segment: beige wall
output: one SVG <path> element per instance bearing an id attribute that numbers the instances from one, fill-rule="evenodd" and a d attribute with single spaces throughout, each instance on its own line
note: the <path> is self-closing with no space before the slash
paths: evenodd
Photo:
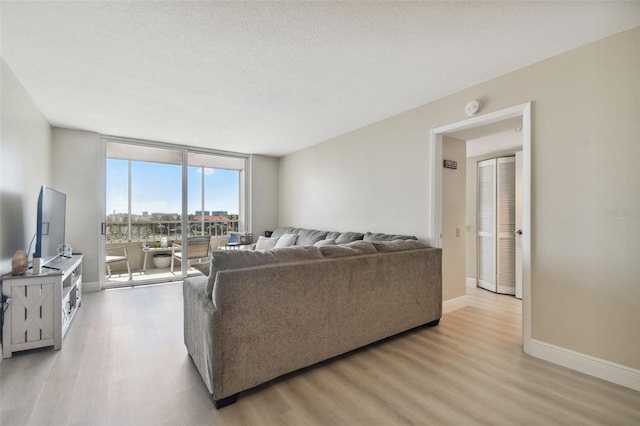
<path id="1" fill-rule="evenodd" d="M 27 251 L 31 241 L 36 232 L 37 220 L 37 203 L 40 187 L 44 185 L 53 187 L 51 161 L 51 129 L 47 121 L 5 62 L 0 58 L 1 73 L 0 116 L 0 274 L 11 272 L 11 259 L 17 249 Z M 30 254 L 36 249 L 34 241 Z"/>
<path id="2" fill-rule="evenodd" d="M 465 236 L 466 216 L 466 142 L 449 137 L 444 136 L 442 149 L 443 159 L 456 161 L 458 169 L 443 169 L 442 178 L 442 246 L 443 252 L 442 265 L 443 287 L 443 300 L 450 300 L 465 296 L 466 290 L 465 264 L 466 260 L 466 240 Z"/>
<path id="3" fill-rule="evenodd" d="M 537 340 L 631 367 L 640 369 L 640 341 L 637 330 L 640 323 L 640 164 L 640 27 L 560 55 L 285 157 L 281 161 L 280 196 L 280 224 L 328 229 L 411 233 L 429 239 L 427 206 L 429 202 L 428 146 L 430 129 L 465 119 L 464 106 L 469 99 L 483 99 L 483 114 L 532 100 L 532 337 Z"/>

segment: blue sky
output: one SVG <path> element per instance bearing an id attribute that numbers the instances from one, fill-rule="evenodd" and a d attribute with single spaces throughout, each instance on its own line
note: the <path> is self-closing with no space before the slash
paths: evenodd
<path id="1" fill-rule="evenodd" d="M 132 214 L 141 214 L 145 211 L 152 213 L 181 213 L 181 166 L 172 164 L 132 161 Z M 231 214 L 239 214 L 239 172 L 234 170 L 226 170 L 205 168 L 205 200 L 204 210 L 214 211 L 224 210 Z M 107 159 L 107 189 L 106 210 L 107 214 L 127 212 L 128 169 L 127 160 Z M 188 213 L 193 214 L 197 210 L 201 210 L 201 167 L 189 167 L 188 176 Z"/>

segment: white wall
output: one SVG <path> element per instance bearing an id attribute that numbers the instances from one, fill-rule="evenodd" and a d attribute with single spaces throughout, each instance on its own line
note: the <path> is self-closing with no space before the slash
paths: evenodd
<path id="1" fill-rule="evenodd" d="M 482 99 L 482 114 L 532 101 L 532 269 L 531 273 L 532 339 L 635 369 L 640 368 L 640 340 L 637 333 L 640 320 L 640 145 L 640 31 L 639 27 L 546 60 L 288 156 L 281 159 L 280 202 L 280 224 L 313 228 L 408 233 L 429 239 L 427 207 L 430 199 L 427 149 L 431 129 L 465 119 L 464 106 L 469 99 Z M 456 294 L 445 287 L 444 294 Z"/>
<path id="2" fill-rule="evenodd" d="M 258 155 L 251 155 L 249 162 L 251 181 L 250 193 L 251 199 L 251 229 L 254 234 L 254 239 L 257 241 L 258 236 L 264 235 L 264 231 L 273 230 L 278 226 L 279 173 L 279 159 L 274 157 L 270 157 Z"/>
<path id="3" fill-rule="evenodd" d="M 84 254 L 83 265 L 83 280 L 86 286 L 97 289 L 99 281 L 99 255 L 102 238 L 100 234 L 100 226 L 102 215 L 100 198 L 103 192 L 100 187 L 102 166 L 100 162 L 101 139 L 99 134 L 92 132 L 54 128 L 53 133 L 52 158 L 54 187 L 67 195 L 66 232 L 65 241 L 72 246 L 74 252 L 80 252 Z"/>
<path id="4" fill-rule="evenodd" d="M 11 260 L 16 250 L 20 249 L 26 252 L 32 239 L 36 232 L 37 220 L 37 200 L 41 185 L 53 186 L 51 167 L 51 129 L 47 121 L 6 63 L 0 57 L 1 69 L 0 120 L 0 274 L 11 272 Z M 35 244 L 31 249 L 31 255 L 35 248 Z"/>

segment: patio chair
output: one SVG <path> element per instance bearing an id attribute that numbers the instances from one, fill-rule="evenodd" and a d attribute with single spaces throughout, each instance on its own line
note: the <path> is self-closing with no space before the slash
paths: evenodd
<path id="1" fill-rule="evenodd" d="M 225 244 L 229 241 L 229 236 L 224 235 L 226 236 L 211 236 L 210 239 L 210 253 L 215 251 L 222 250 L 225 248 Z"/>
<path id="2" fill-rule="evenodd" d="M 106 247 L 106 263 L 108 274 L 108 278 L 111 278 L 112 275 L 111 270 L 111 265 L 117 263 L 126 262 L 129 278 L 129 280 L 132 280 L 132 276 L 130 264 L 128 258 L 127 251 L 125 246 L 120 246 L 116 247 Z M 110 255 L 110 251 L 112 253 L 116 251 L 121 251 L 121 253 L 115 253 Z"/>
<path id="3" fill-rule="evenodd" d="M 184 256 L 188 256 L 186 258 L 187 262 L 194 260 L 200 260 L 209 256 L 209 248 L 210 242 L 208 236 L 203 237 L 190 237 L 187 241 L 186 254 L 182 250 L 182 246 L 174 243 L 171 260 L 171 272 L 174 273 L 174 262 L 176 259 L 182 263 Z"/>

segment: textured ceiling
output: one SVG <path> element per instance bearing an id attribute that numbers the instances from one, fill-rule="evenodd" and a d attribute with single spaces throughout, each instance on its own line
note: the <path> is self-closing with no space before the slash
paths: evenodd
<path id="1" fill-rule="evenodd" d="M 281 155 L 293 152 L 603 37 L 640 25 L 640 2 L 355 2 L 171 2 L 119 1 L 1 2 L 1 55 L 52 125 L 117 135 L 249 153 Z"/>

